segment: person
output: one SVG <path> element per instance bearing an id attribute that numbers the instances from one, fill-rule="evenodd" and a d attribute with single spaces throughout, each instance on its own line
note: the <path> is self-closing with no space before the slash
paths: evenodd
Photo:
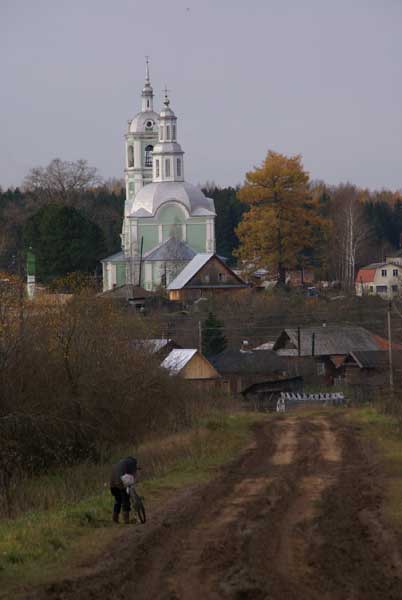
<path id="1" fill-rule="evenodd" d="M 131 511 L 130 495 L 128 490 L 130 485 L 135 483 L 138 467 L 136 458 L 129 456 L 129 457 L 122 459 L 112 467 L 110 483 L 110 490 L 115 500 L 112 519 L 114 523 L 119 523 L 119 516 L 122 509 L 124 523 L 129 525 L 130 509 Z"/>

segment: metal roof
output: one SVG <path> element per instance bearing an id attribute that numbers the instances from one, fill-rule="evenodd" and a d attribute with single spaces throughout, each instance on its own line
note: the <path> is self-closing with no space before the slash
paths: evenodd
<path id="1" fill-rule="evenodd" d="M 387 350 L 380 350 L 376 351 L 355 351 L 350 353 L 350 355 L 360 368 L 384 369 L 388 369 L 389 365 L 389 354 Z M 393 365 L 400 368 L 402 364 L 402 351 L 398 350 L 393 350 L 392 353 Z"/>
<path id="2" fill-rule="evenodd" d="M 182 289 L 191 279 L 214 255 L 213 253 L 200 253 L 195 255 L 193 259 L 189 262 L 174 280 L 167 286 L 167 290 L 175 290 Z"/>
<path id="3" fill-rule="evenodd" d="M 209 360 L 219 372 L 223 374 L 228 373 L 245 374 L 252 375 L 261 374 L 265 375 L 287 371 L 288 361 L 270 350 L 246 350 L 226 350 Z"/>
<path id="4" fill-rule="evenodd" d="M 164 360 L 161 364 L 161 368 L 162 367 L 169 370 L 171 375 L 178 375 L 181 371 L 195 355 L 199 351 L 196 349 L 173 349 L 169 354 Z"/>
<path id="5" fill-rule="evenodd" d="M 300 342 L 301 356 L 311 356 L 312 352 L 312 346 L 313 332 L 315 335 L 315 342 L 314 355 L 338 355 L 348 354 L 354 351 L 377 350 L 382 349 L 375 335 L 363 327 L 353 326 L 318 326 L 314 327 L 300 328 Z M 298 341 L 298 333 L 297 329 L 285 329 L 280 335 L 276 341 L 273 350 L 281 350 L 282 356 L 287 351 L 293 354 L 297 353 Z"/>
<path id="6" fill-rule="evenodd" d="M 198 187 L 186 182 L 172 182 L 164 181 L 150 183 L 142 187 L 135 197 L 131 211 L 130 216 L 140 216 L 141 210 L 141 216 L 154 216 L 160 207 L 164 204 L 170 202 L 177 202 L 186 208 L 190 216 L 199 216 L 204 215 L 211 216 L 215 216 L 215 211 L 214 200 L 206 197 Z"/>
<path id="7" fill-rule="evenodd" d="M 144 255 L 143 260 L 146 261 L 191 261 L 196 254 L 196 252 L 185 242 L 172 237 L 152 249 Z"/>

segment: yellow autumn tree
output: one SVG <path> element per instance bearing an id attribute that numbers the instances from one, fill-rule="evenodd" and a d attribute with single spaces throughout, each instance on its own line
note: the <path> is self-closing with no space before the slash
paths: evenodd
<path id="1" fill-rule="evenodd" d="M 325 220 L 318 213 L 318 201 L 309 193 L 309 174 L 304 171 L 300 155 L 288 157 L 270 150 L 262 165 L 247 173 L 245 183 L 238 192 L 239 199 L 249 207 L 236 231 L 240 244 L 236 255 L 246 263 L 258 267 L 267 267 L 277 271 L 279 284 L 285 284 L 286 272 L 305 262 L 309 249 L 313 247 L 317 231 L 326 226 Z"/>

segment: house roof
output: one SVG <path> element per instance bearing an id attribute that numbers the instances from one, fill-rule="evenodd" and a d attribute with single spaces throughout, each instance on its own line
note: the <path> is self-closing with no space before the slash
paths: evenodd
<path id="1" fill-rule="evenodd" d="M 188 263 L 175 279 L 168 285 L 167 289 L 170 290 L 182 289 L 196 274 L 214 255 L 213 253 L 199 253 L 194 256 L 190 263 Z"/>
<path id="2" fill-rule="evenodd" d="M 167 289 L 168 291 L 181 289 L 186 286 L 197 273 L 214 257 L 219 261 L 226 270 L 233 274 L 233 275 L 239 282 L 239 287 L 248 287 L 244 280 L 226 265 L 224 261 L 220 257 L 213 253 L 200 253 L 195 255 L 193 259 L 189 262 L 174 280 L 168 285 Z M 198 286 L 196 287 L 215 288 L 224 288 L 231 287 L 231 285 L 225 284 L 206 284 L 202 286 Z"/>
<path id="3" fill-rule="evenodd" d="M 374 281 L 375 276 L 376 272 L 376 268 L 365 268 L 359 270 L 356 277 L 356 282 L 359 283 L 370 283 Z"/>
<path id="4" fill-rule="evenodd" d="M 123 262 L 127 259 L 122 251 L 119 252 L 114 254 L 101 260 L 100 262 L 104 263 L 105 262 Z"/>
<path id="5" fill-rule="evenodd" d="M 152 249 L 144 255 L 143 260 L 146 261 L 164 261 L 168 260 L 175 261 L 191 261 L 197 253 L 185 242 L 172 237 Z"/>
<path id="6" fill-rule="evenodd" d="M 147 297 L 155 296 L 155 293 L 148 291 L 141 287 L 128 284 L 123 284 L 123 285 L 115 287 L 102 293 L 98 294 L 99 297 L 103 297 L 131 299 L 139 299 Z"/>
<path id="7" fill-rule="evenodd" d="M 287 360 L 281 357 L 271 350 L 249 350 L 245 351 L 239 350 L 226 350 L 209 360 L 217 370 L 222 374 L 227 373 L 247 374 L 252 375 L 261 374 L 265 375 L 270 373 L 287 371 Z"/>
<path id="8" fill-rule="evenodd" d="M 361 368 L 376 369 L 385 370 L 389 368 L 389 355 L 388 350 L 378 350 L 376 351 L 355 351 L 350 353 L 350 356 L 357 365 Z M 400 369 L 402 366 L 402 350 L 393 350 L 392 357 L 394 367 Z"/>
<path id="9" fill-rule="evenodd" d="M 179 346 L 172 339 L 160 338 L 161 339 L 155 338 L 151 339 L 139 339 L 133 340 L 133 345 L 137 347 L 143 348 L 148 351 L 152 354 L 156 354 L 162 350 L 170 345 Z"/>
<path id="10" fill-rule="evenodd" d="M 342 355 L 357 351 L 377 350 L 381 349 L 380 338 L 363 327 L 353 326 L 318 326 L 314 327 L 300 328 L 300 343 L 302 356 L 311 356 L 312 352 L 312 346 L 313 332 L 315 335 L 315 342 L 314 355 Z M 281 354 L 296 355 L 298 346 L 298 329 L 285 329 L 280 335 L 276 341 L 273 350 L 280 350 Z M 290 343 L 290 347 L 285 348 L 286 340 Z"/>
<path id="11" fill-rule="evenodd" d="M 161 368 L 162 367 L 169 370 L 171 375 L 175 375 L 179 374 L 188 363 L 196 354 L 199 351 L 196 349 L 173 349 L 161 364 Z"/>

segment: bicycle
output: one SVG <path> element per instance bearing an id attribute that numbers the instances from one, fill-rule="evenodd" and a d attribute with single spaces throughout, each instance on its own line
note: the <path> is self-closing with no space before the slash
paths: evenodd
<path id="1" fill-rule="evenodd" d="M 146 514 L 144 505 L 142 497 L 138 495 L 133 484 L 129 488 L 130 499 L 132 499 L 135 512 L 138 516 L 140 522 L 143 524 L 146 522 Z"/>

